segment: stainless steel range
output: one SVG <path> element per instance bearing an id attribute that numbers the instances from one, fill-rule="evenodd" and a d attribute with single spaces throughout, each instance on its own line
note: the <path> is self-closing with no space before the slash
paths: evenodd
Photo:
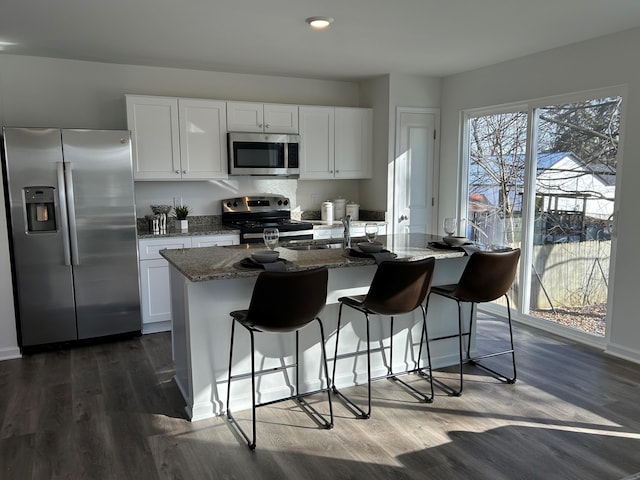
<path id="1" fill-rule="evenodd" d="M 284 242 L 294 240 L 309 240 L 313 238 L 313 225 L 308 222 L 291 220 L 291 206 L 288 198 L 278 195 L 267 195 L 263 196 L 250 196 L 233 198 L 222 200 L 222 224 L 240 229 L 240 243 L 259 243 L 263 242 L 262 234 L 265 227 L 277 227 L 280 233 L 280 240 Z"/>

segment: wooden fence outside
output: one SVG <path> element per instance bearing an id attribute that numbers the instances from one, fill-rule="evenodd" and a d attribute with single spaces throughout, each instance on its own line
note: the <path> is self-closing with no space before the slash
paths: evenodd
<path id="1" fill-rule="evenodd" d="M 582 306 L 606 303 L 608 290 L 609 266 L 611 245 L 611 241 L 585 241 L 577 242 L 535 245 L 531 284 L 532 291 L 530 309 L 544 309 L 563 306 Z"/>

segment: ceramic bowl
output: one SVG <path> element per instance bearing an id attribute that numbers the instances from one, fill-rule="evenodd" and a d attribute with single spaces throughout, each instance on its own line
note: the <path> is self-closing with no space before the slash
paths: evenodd
<path id="1" fill-rule="evenodd" d="M 279 252 L 274 250 L 275 251 L 267 250 L 262 250 L 251 253 L 251 257 L 255 262 L 262 263 L 271 263 L 275 261 L 279 258 Z"/>
<path id="2" fill-rule="evenodd" d="M 455 247 L 459 247 L 470 241 L 465 237 L 463 236 L 444 236 L 443 238 L 443 242 L 450 246 Z"/>
<path id="3" fill-rule="evenodd" d="M 366 253 L 375 253 L 380 252 L 383 248 L 383 247 L 382 243 L 376 242 L 362 242 L 357 244 L 358 248 L 363 252 Z"/>

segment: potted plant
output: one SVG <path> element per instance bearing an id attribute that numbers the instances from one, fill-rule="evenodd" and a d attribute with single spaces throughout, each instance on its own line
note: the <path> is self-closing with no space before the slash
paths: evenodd
<path id="1" fill-rule="evenodd" d="M 188 230 L 188 222 L 187 218 L 190 212 L 188 205 L 183 205 L 174 207 L 175 216 L 176 220 L 175 223 L 176 229 L 184 230 Z"/>

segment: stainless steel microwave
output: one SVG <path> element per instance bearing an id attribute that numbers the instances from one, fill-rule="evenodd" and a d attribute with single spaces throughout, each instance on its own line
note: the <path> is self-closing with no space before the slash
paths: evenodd
<path id="1" fill-rule="evenodd" d="M 231 132 L 228 135 L 228 163 L 230 175 L 260 175 L 275 176 L 298 177 L 300 172 L 299 165 L 299 150 L 300 136 L 288 134 L 235 133 Z"/>

